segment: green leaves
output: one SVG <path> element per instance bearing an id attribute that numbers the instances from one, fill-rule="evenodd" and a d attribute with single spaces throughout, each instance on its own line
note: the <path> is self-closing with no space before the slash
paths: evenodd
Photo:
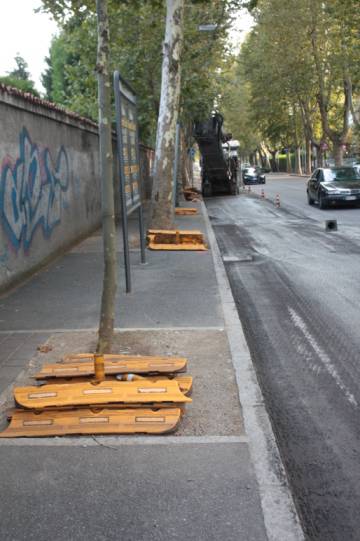
<path id="1" fill-rule="evenodd" d="M 241 114 L 252 120 L 252 128 L 247 128 L 241 120 L 242 132 L 238 137 L 252 141 L 247 129 L 258 132 L 261 139 L 266 140 L 273 146 L 289 146 L 289 140 L 295 144 L 299 137 L 305 135 L 315 141 L 323 139 L 325 133 L 329 139 L 346 141 L 350 137 L 349 112 L 349 102 L 352 87 L 355 102 L 359 99 L 360 77 L 359 63 L 360 57 L 360 13 L 357 0 L 259 0 L 256 4 L 255 16 L 256 24 L 242 48 L 239 60 L 239 67 L 234 75 L 239 87 L 237 92 Z"/>
<path id="2" fill-rule="evenodd" d="M 142 141 L 153 146 L 155 138 L 160 92 L 160 77 L 165 18 L 165 8 L 163 0 L 109 0 L 111 55 L 111 70 L 119 69 L 123 76 L 132 84 L 138 95 L 140 134 Z M 43 77 L 48 97 L 80 113 L 96 119 L 96 107 L 97 91 L 94 71 L 96 59 L 96 45 L 95 2 L 75 0 L 42 0 L 44 10 L 49 11 L 59 22 L 62 29 L 60 35 L 52 43 L 48 63 L 49 67 Z M 181 121 L 187 125 L 195 118 L 203 118 L 209 115 L 223 87 L 223 71 L 228 59 L 226 40 L 227 31 L 235 8 L 238 4 L 238 0 L 218 0 L 212 3 L 205 0 L 188 0 L 185 10 L 185 31 L 184 46 L 181 64 L 182 73 L 181 110 Z M 216 32 L 199 32 L 198 25 L 204 23 L 217 24 Z"/>

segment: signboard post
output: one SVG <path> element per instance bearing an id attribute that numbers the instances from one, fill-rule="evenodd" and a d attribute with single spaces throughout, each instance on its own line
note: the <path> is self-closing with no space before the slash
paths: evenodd
<path id="1" fill-rule="evenodd" d="M 136 95 L 129 84 L 123 79 L 118 71 L 114 71 L 114 86 L 116 121 L 117 145 L 117 153 L 120 178 L 120 190 L 123 236 L 125 273 L 126 281 L 126 293 L 131 292 L 131 284 L 130 261 L 128 234 L 128 217 L 133 211 L 138 210 L 138 215 L 141 255 L 141 263 L 145 263 L 145 239 L 142 206 L 140 188 L 140 163 L 138 129 L 136 99 Z"/>
<path id="2" fill-rule="evenodd" d="M 174 166 L 173 175 L 173 196 L 174 206 L 177 207 L 179 206 L 179 197 L 178 174 L 178 169 L 179 161 L 180 147 L 179 149 L 180 141 L 180 124 L 178 121 L 176 125 L 175 148 Z"/>

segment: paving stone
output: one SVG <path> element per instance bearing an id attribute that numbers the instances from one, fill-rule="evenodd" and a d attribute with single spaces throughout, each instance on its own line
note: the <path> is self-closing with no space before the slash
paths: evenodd
<path id="1" fill-rule="evenodd" d="M 11 384 L 12 384 L 19 373 L 22 369 L 22 367 L 16 366 L 6 366 L 2 365 L 0 368 L 0 393 L 1 393 Z"/>

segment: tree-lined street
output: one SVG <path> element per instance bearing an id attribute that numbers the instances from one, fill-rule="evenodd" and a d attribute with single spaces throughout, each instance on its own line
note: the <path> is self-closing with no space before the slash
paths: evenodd
<path id="1" fill-rule="evenodd" d="M 4 467 L 0 475 L 1 539 L 53 541 L 96 539 L 136 541 L 358 541 L 360 537 L 360 344 L 359 321 L 360 289 L 360 154 L 360 0 L 39 0 L 34 13 L 54 18 L 58 29 L 43 51 L 46 62 L 40 91 L 20 46 L 12 68 L 0 75 L 0 280 L 0 457 Z M 336 197 L 350 205 L 332 206 Z"/>
<path id="2" fill-rule="evenodd" d="M 295 213 L 306 216 L 311 220 L 324 224 L 326 220 L 338 220 L 338 223 L 340 232 L 344 232 L 344 227 L 351 225 L 355 226 L 348 233 L 352 236 L 358 234 L 358 227 L 360 212 L 359 206 L 353 205 L 338 205 L 322 211 L 319 209 L 318 205 L 309 206 L 307 202 L 306 191 L 306 185 L 309 177 L 304 177 L 290 176 L 286 174 L 272 174 L 266 175 L 267 180 L 265 185 L 252 185 L 250 188 L 250 193 L 261 198 L 262 190 L 265 197 L 274 202 L 278 193 L 280 200 L 280 206 Z M 244 191 L 248 193 L 248 186 L 246 186 Z"/>

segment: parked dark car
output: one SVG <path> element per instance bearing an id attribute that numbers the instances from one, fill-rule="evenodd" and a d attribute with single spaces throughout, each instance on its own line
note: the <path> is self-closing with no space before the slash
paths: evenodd
<path id="1" fill-rule="evenodd" d="M 242 170 L 242 177 L 244 184 L 265 184 L 266 179 L 263 170 L 259 167 L 249 167 Z"/>
<path id="2" fill-rule="evenodd" d="M 360 202 L 360 172 L 353 167 L 343 167 L 321 168 L 316 169 L 307 183 L 307 196 L 309 205 L 313 205 L 317 201 L 320 209 L 324 209 L 335 203 L 353 203 Z"/>

